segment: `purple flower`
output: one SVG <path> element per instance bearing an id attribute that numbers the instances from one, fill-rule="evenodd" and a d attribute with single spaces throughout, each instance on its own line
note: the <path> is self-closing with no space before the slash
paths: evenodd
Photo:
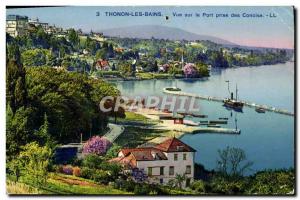
<path id="1" fill-rule="evenodd" d="M 105 154 L 108 149 L 112 146 L 112 143 L 108 140 L 103 137 L 95 136 L 91 138 L 84 144 L 83 149 L 83 153 L 88 154 L 93 153 L 98 155 L 102 155 Z"/>
<path id="2" fill-rule="evenodd" d="M 71 175 L 73 174 L 73 170 L 72 166 L 63 166 L 62 171 L 62 173 L 66 174 Z"/>
<path id="3" fill-rule="evenodd" d="M 199 76 L 197 75 L 199 75 L 195 65 L 191 63 L 189 63 L 185 65 L 183 69 L 184 73 L 187 78 L 194 78 Z"/>

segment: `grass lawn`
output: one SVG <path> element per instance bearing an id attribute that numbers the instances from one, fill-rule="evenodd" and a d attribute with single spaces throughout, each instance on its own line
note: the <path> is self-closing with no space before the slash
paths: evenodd
<path id="1" fill-rule="evenodd" d="M 126 127 L 123 133 L 113 142 L 122 147 L 128 147 L 133 148 L 157 137 L 170 135 L 170 131 L 166 130 L 156 130 L 146 129 L 135 127 Z"/>
<path id="2" fill-rule="evenodd" d="M 17 183 L 13 189 L 11 181 L 7 182 L 7 190 L 12 194 L 41 194 L 74 195 L 94 194 L 103 195 L 124 195 L 133 194 L 128 192 L 116 189 L 110 186 L 98 184 L 90 180 L 85 179 L 69 175 L 65 175 L 56 173 L 51 173 L 45 186 L 38 185 L 38 186 L 31 181 L 27 179 L 22 180 L 25 183 Z M 24 188 L 28 190 L 24 190 Z"/>
<path id="3" fill-rule="evenodd" d="M 117 118 L 117 122 L 126 123 L 132 123 L 137 122 L 141 124 L 149 125 L 150 124 L 154 124 L 158 123 L 158 121 L 149 119 L 144 116 L 140 114 L 134 113 L 136 112 L 125 111 L 125 113 L 126 117 L 124 119 L 120 118 Z M 109 120 L 113 123 L 114 123 L 114 118 L 111 117 Z"/>

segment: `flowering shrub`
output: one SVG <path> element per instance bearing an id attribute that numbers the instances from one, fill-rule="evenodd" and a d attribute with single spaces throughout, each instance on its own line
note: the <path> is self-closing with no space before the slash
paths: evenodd
<path id="1" fill-rule="evenodd" d="M 73 170 L 72 166 L 70 166 L 66 165 L 68 166 L 63 166 L 62 171 L 62 173 L 69 175 L 73 175 Z"/>
<path id="2" fill-rule="evenodd" d="M 79 167 L 73 167 L 73 175 L 77 177 L 79 177 L 81 173 L 81 171 Z"/>
<path id="3" fill-rule="evenodd" d="M 106 153 L 106 152 L 112 145 L 112 143 L 108 140 L 103 137 L 95 136 L 91 138 L 84 144 L 83 149 L 83 153 L 85 154 L 89 154 L 93 153 L 98 155 L 102 155 Z"/>
<path id="4" fill-rule="evenodd" d="M 194 78 L 199 76 L 198 70 L 197 70 L 195 65 L 191 63 L 189 63 L 185 65 L 183 69 L 184 73 L 187 78 Z"/>

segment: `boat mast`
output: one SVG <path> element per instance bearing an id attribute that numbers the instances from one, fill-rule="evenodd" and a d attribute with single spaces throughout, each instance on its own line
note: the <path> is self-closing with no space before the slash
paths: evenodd
<path id="1" fill-rule="evenodd" d="M 229 84 L 229 80 L 224 81 L 227 82 L 228 86 L 229 97 L 231 95 L 230 90 Z"/>

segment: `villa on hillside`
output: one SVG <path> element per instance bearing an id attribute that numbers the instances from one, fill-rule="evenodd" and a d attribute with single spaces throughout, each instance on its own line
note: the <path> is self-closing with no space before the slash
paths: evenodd
<path id="1" fill-rule="evenodd" d="M 110 69 L 110 65 L 108 61 L 104 59 L 99 59 L 98 61 L 97 59 L 96 65 L 97 66 L 95 66 L 97 70 L 106 71 L 108 71 Z"/>
<path id="2" fill-rule="evenodd" d="M 183 185 L 184 187 L 188 187 L 194 179 L 194 159 L 196 150 L 174 137 L 168 139 L 157 145 L 153 147 L 137 148 L 125 148 L 120 150 L 117 157 L 109 161 L 119 163 L 128 169 L 133 169 L 137 168 L 144 171 L 148 176 L 148 182 L 153 183 L 167 184 L 170 180 L 174 180 L 177 174 L 181 175 L 185 175 L 186 179 Z"/>

